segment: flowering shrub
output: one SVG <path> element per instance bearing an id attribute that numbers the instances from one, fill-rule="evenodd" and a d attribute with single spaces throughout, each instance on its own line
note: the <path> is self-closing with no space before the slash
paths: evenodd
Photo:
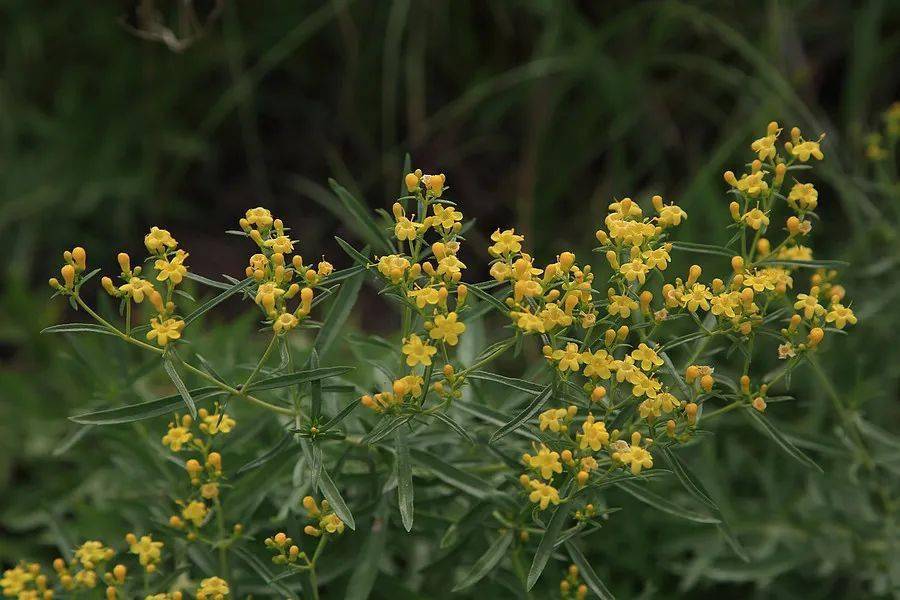
<path id="1" fill-rule="evenodd" d="M 824 158 L 819 139 L 805 139 L 796 127 L 784 137 L 777 123 L 751 145 L 754 158 L 739 176 L 728 170 L 732 240 L 723 247 L 677 240 L 674 233 L 689 214 L 655 195 L 645 205 L 629 198 L 614 201 L 596 234 L 598 266 L 565 250 L 547 264 L 538 264 L 515 229 L 496 230 L 488 247 L 466 249 L 490 255 L 490 280 L 473 283 L 461 256 L 468 226 L 442 175 L 407 172 L 399 199 L 376 221 L 341 186 L 332 185 L 368 246 L 360 249 L 338 238 L 351 266 L 337 270 L 326 260 L 307 262 L 285 224 L 264 207 L 248 210 L 235 232 L 253 249 L 243 278 L 210 279 L 190 272 L 187 253 L 168 230 L 155 227 L 143 238 L 149 256 L 139 264 L 119 253 L 119 281 L 103 276 L 101 286 L 120 306 L 118 322 L 91 308 L 81 290 L 99 271 L 88 271 L 86 251 L 79 247 L 64 253 L 65 264 L 49 285 L 94 321 L 54 326 L 48 331 L 106 333 L 151 355 L 172 381 L 175 395 L 76 415 L 71 420 L 89 426 L 115 426 L 168 415 L 168 429 L 157 434 L 153 448 L 180 470 L 156 529 L 125 534 L 123 545 L 88 541 L 53 563 L 53 576 L 26 562 L 6 571 L 1 582 L 6 597 L 70 597 L 225 598 L 256 589 L 281 597 L 319 597 L 320 590 L 357 599 L 368 596 L 382 563 L 387 531 L 400 540 L 424 526 L 433 561 L 474 545 L 482 554 L 463 553 L 451 585 L 460 593 L 491 580 L 512 596 L 532 589 L 562 552 L 570 563 L 557 587 L 561 598 L 612 597 L 585 555 L 594 534 L 616 511 L 608 496 L 616 489 L 673 517 L 715 526 L 738 557 L 747 555 L 710 495 L 678 454 L 680 447 L 701 442 L 720 415 L 739 410 L 788 455 L 813 470 L 819 467 L 768 418 L 773 404 L 786 399 L 792 373 L 819 351 L 823 341 L 857 322 L 831 260 L 814 260 L 808 242 L 819 194 L 807 177 L 811 166 Z M 193 324 L 231 296 L 253 303 L 267 345 L 241 378 L 222 376 L 222 365 L 192 349 Z M 340 335 L 366 278 L 400 311 L 400 331 L 392 338 Z M 695 264 L 684 274 L 670 273 L 674 252 L 712 254 L 725 268 L 709 277 Z M 239 431 L 259 432 L 266 423 L 281 430 L 264 453 L 243 457 Z M 688 506 L 654 492 L 653 479 L 669 476 L 681 483 L 693 502 Z M 222 291 L 206 302 L 196 301 L 182 289 L 188 280 Z M 486 370 L 497 360 L 512 357 L 525 364 L 513 378 Z M 773 373 L 760 373 L 753 359 L 764 353 L 777 355 L 784 365 Z M 284 508 L 273 515 L 257 511 L 267 495 Z M 331 304 L 320 322 L 313 319 L 322 301 Z M 488 343 L 484 323 L 500 322 Z"/>

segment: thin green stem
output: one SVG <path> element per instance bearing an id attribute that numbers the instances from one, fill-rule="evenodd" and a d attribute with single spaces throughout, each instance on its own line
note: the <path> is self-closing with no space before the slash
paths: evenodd
<path id="1" fill-rule="evenodd" d="M 231 581 L 229 569 L 227 546 L 225 542 L 225 518 L 221 500 L 217 497 L 213 500 L 217 518 L 218 544 L 219 568 L 222 574 L 220 575 L 227 581 Z"/>
<path id="2" fill-rule="evenodd" d="M 254 379 L 268 358 L 275 345 L 278 336 L 276 333 L 271 339 L 265 350 L 254 369 L 247 378 L 241 388 L 242 389 L 247 389 Z"/>

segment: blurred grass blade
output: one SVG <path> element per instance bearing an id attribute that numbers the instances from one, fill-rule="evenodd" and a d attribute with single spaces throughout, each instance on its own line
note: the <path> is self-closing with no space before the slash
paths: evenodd
<path id="1" fill-rule="evenodd" d="M 453 588 L 452 592 L 457 592 L 465 589 L 475 584 L 483 578 L 502 560 L 513 540 L 513 532 L 508 530 L 496 539 L 495 539 L 483 555 L 478 559 L 470 570 L 458 584 Z"/>
<path id="2" fill-rule="evenodd" d="M 680 241 L 672 242 L 673 249 L 696 253 L 711 254 L 731 257 L 734 255 L 734 251 L 725 247 L 713 245 Z"/>
<path id="3" fill-rule="evenodd" d="M 564 544 L 574 564 L 578 567 L 580 576 L 585 582 L 590 590 L 597 596 L 603 600 L 615 600 L 614 596 L 603 583 L 599 578 L 582 552 L 575 544 L 572 540 L 567 540 Z"/>
<path id="4" fill-rule="evenodd" d="M 336 415 L 319 428 L 321 432 L 326 432 L 339 424 L 360 405 L 359 400 L 353 400 Z M 351 392 L 355 389 L 351 387 Z"/>
<path id="5" fill-rule="evenodd" d="M 333 179 L 329 179 L 329 185 L 350 217 L 344 221 L 350 226 L 357 230 L 358 234 L 365 239 L 367 243 L 371 244 L 376 251 L 383 252 L 393 252 L 393 247 L 385 230 L 379 226 L 371 215 L 371 211 L 358 200 L 345 188 Z"/>
<path id="6" fill-rule="evenodd" d="M 47 327 L 41 330 L 40 334 L 49 333 L 78 333 L 82 332 L 95 333 L 115 336 L 116 334 L 106 327 L 97 324 L 87 323 L 70 323 L 66 324 L 60 324 Z"/>
<path id="7" fill-rule="evenodd" d="M 314 343 L 314 348 L 320 359 L 325 357 L 337 339 L 356 301 L 366 273 L 361 271 L 344 282 L 341 286 L 332 304 Z"/>
<path id="8" fill-rule="evenodd" d="M 399 508 L 403 525 L 407 532 L 411 531 L 414 518 L 414 490 L 412 478 L 412 470 L 406 436 L 407 434 L 404 428 L 398 428 L 396 435 L 396 464 L 398 483 L 398 496 Z"/>
<path id="9" fill-rule="evenodd" d="M 340 237 L 336 236 L 334 238 L 338 244 L 344 251 L 351 258 L 356 262 L 359 267 L 367 268 L 370 263 L 368 258 L 362 253 L 358 251 L 351 245 Z"/>
<path id="10" fill-rule="evenodd" d="M 448 527 L 442 536 L 438 547 L 443 550 L 447 549 L 459 543 L 469 534 L 477 529 L 481 530 L 483 519 L 493 511 L 494 507 L 491 503 L 484 501 L 477 501 L 469 509 Z"/>
<path id="11" fill-rule="evenodd" d="M 188 325 L 195 320 L 200 317 L 225 300 L 235 294 L 247 288 L 254 280 L 251 278 L 247 278 L 232 286 L 225 291 L 209 300 L 197 308 L 184 318 L 185 325 Z"/>
<path id="12" fill-rule="evenodd" d="M 64 439 L 52 452 L 52 456 L 57 457 L 63 455 L 74 446 L 93 429 L 93 425 L 86 425 L 77 428 Z"/>
<path id="13" fill-rule="evenodd" d="M 660 451 L 665 460 L 685 489 L 696 499 L 718 512 L 719 508 L 716 504 L 705 491 L 702 486 L 690 472 L 677 456 L 672 452 L 670 448 L 663 446 L 659 446 Z"/>
<path id="14" fill-rule="evenodd" d="M 765 417 L 750 406 L 744 412 L 749 415 L 750 419 L 754 422 L 767 434 L 774 440 L 779 447 L 801 464 L 820 473 L 824 473 L 823 469 L 814 461 L 791 442 Z"/>
<path id="15" fill-rule="evenodd" d="M 184 404 L 181 393 L 133 405 L 96 411 L 73 416 L 69 419 L 77 423 L 100 425 L 118 424 L 132 422 L 155 417 L 171 413 Z M 218 388 L 210 386 L 191 390 L 191 396 L 197 400 L 216 395 L 226 393 Z"/>
<path id="16" fill-rule="evenodd" d="M 571 507 L 569 501 L 558 505 L 555 509 L 545 529 L 545 531 L 540 541 L 527 577 L 526 589 L 531 590 L 534 586 L 542 573 L 556 545 L 557 540 L 567 520 Z M 565 490 L 560 494 L 563 495 L 568 490 Z"/>
<path id="17" fill-rule="evenodd" d="M 378 576 L 379 566 L 384 556 L 387 538 L 389 520 L 387 516 L 386 502 L 382 499 L 375 513 L 369 535 L 362 547 L 359 555 L 360 559 L 349 580 L 344 598 L 348 600 L 364 600 L 370 597 Z"/>
<path id="18" fill-rule="evenodd" d="M 356 529 L 355 521 L 351 512 L 324 466 L 322 466 L 320 472 L 318 484 L 319 489 L 328 501 L 337 516 L 352 530 Z"/>
<path id="19" fill-rule="evenodd" d="M 317 422 L 321 412 L 322 402 L 323 396 L 321 379 L 314 379 L 310 381 L 311 409 L 310 417 L 313 422 Z M 309 363 L 310 369 L 314 371 L 319 370 L 319 357 L 316 348 L 313 348 L 310 354 Z"/>
<path id="20" fill-rule="evenodd" d="M 277 581 L 265 563 L 244 548 L 238 547 L 231 549 L 247 566 L 263 579 L 266 585 L 276 590 L 283 596 L 289 598 L 296 599 L 299 597 L 286 587 Z"/>
<path id="21" fill-rule="evenodd" d="M 493 433 L 490 439 L 490 443 L 493 444 L 506 435 L 515 430 L 534 416 L 544 405 L 548 401 L 552 394 L 552 386 L 549 385 L 544 388 L 542 392 L 538 395 L 521 411 L 508 422 Z"/>
<path id="22" fill-rule="evenodd" d="M 641 487 L 629 481 L 622 481 L 615 484 L 620 488 L 642 502 L 665 513 L 699 523 L 718 524 L 721 520 L 711 515 L 698 512 L 681 506 L 655 493 Z"/>
<path id="23" fill-rule="evenodd" d="M 370 445 L 376 443 L 392 433 L 399 427 L 411 419 L 411 415 L 401 415 L 388 419 L 382 418 L 376 425 L 360 442 L 364 445 Z"/>
<path id="24" fill-rule="evenodd" d="M 353 367 L 347 366 L 334 366 L 298 371 L 289 374 L 281 375 L 259 380 L 251 384 L 248 389 L 255 391 L 281 388 L 290 386 L 296 384 L 325 379 L 341 375 L 353 370 Z"/>
<path id="25" fill-rule="evenodd" d="M 414 448 L 409 449 L 412 459 L 427 469 L 440 480 L 451 486 L 482 500 L 494 494 L 494 489 L 492 485 L 477 477 L 461 470 L 429 452 Z"/>
<path id="26" fill-rule="evenodd" d="M 163 362 L 165 371 L 169 376 L 187 407 L 192 417 L 195 419 L 197 418 L 197 411 L 195 403 L 189 391 L 180 377 L 177 372 L 174 365 L 170 359 L 166 358 Z"/>
<path id="27" fill-rule="evenodd" d="M 481 289 L 476 286 L 468 286 L 469 292 L 484 301 L 489 303 L 503 315 L 507 314 L 509 307 L 507 306 L 501 301 L 490 293 Z"/>
<path id="28" fill-rule="evenodd" d="M 748 563 L 752 562 L 748 553 L 741 543 L 733 533 L 727 523 L 723 520 L 722 522 L 717 524 L 716 527 L 728 545 L 732 550 L 743 562 Z"/>
<path id="29" fill-rule="evenodd" d="M 272 447 L 260 456 L 244 464 L 236 471 L 235 476 L 239 476 L 266 463 L 279 454 L 283 449 L 289 445 L 293 438 L 293 434 L 287 431 L 283 437 Z"/>
<path id="30" fill-rule="evenodd" d="M 186 275 L 187 278 L 196 281 L 205 285 L 219 289 L 227 290 L 231 288 L 233 284 L 223 282 L 219 282 L 205 277 L 192 272 L 188 271 Z"/>

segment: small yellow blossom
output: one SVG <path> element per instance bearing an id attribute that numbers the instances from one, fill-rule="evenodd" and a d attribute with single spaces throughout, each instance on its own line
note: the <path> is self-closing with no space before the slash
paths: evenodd
<path id="1" fill-rule="evenodd" d="M 193 435 L 187 427 L 181 426 L 170 426 L 170 427 L 162 439 L 162 443 L 168 447 L 174 452 L 180 452 L 183 446 L 188 443 L 193 439 Z"/>
<path id="2" fill-rule="evenodd" d="M 435 204 L 433 207 L 434 216 L 432 222 L 449 232 L 456 224 L 456 223 L 461 221 L 463 217 L 462 213 L 456 210 L 453 206 L 439 204 Z"/>
<path id="3" fill-rule="evenodd" d="M 184 519 L 193 523 L 194 527 L 201 527 L 208 513 L 208 506 L 203 502 L 194 500 L 188 503 L 182 510 L 181 514 Z"/>
<path id="4" fill-rule="evenodd" d="M 144 535 L 139 538 L 131 534 L 125 538 L 129 545 L 129 552 L 138 556 L 140 564 L 146 568 L 154 565 L 160 561 L 161 557 L 161 551 L 165 543 L 158 541 L 154 541 L 152 537 L 148 535 Z"/>
<path id="5" fill-rule="evenodd" d="M 262 207 L 255 207 L 257 208 L 248 209 L 245 214 L 246 219 L 250 225 L 253 225 L 261 229 L 268 229 L 273 223 L 273 218 L 272 214 L 269 210 Z"/>
<path id="6" fill-rule="evenodd" d="M 273 329 L 276 334 L 283 334 L 295 328 L 299 323 L 299 319 L 293 314 L 289 312 L 283 312 L 278 317 L 273 320 Z"/>
<path id="7" fill-rule="evenodd" d="M 606 380 L 611 379 L 611 373 L 614 366 L 614 358 L 606 350 L 600 349 L 593 353 L 586 351 L 581 355 L 581 359 L 585 366 L 584 373 L 585 377 L 598 378 Z"/>
<path id="8" fill-rule="evenodd" d="M 788 203 L 793 207 L 797 208 L 804 211 L 814 210 L 817 206 L 818 191 L 815 188 L 812 183 L 796 183 L 791 189 L 787 198 Z"/>
<path id="9" fill-rule="evenodd" d="M 551 479 L 554 473 L 562 473 L 562 465 L 559 459 L 559 453 L 551 450 L 542 444 L 536 456 L 527 454 L 523 455 L 524 461 L 533 469 L 537 470 L 544 479 Z"/>
<path id="10" fill-rule="evenodd" d="M 105 546 L 99 541 L 92 540 L 85 542 L 77 548 L 74 555 L 76 560 L 80 562 L 85 569 L 94 569 L 101 563 L 109 560 L 115 555 L 112 549 Z"/>
<path id="11" fill-rule="evenodd" d="M 548 429 L 553 432 L 558 432 L 564 429 L 564 425 L 559 422 L 567 416 L 567 411 L 561 408 L 559 409 L 550 409 L 544 412 L 539 415 L 539 427 L 541 431 Z"/>
<path id="12" fill-rule="evenodd" d="M 182 282 L 187 273 L 187 268 L 184 264 L 185 259 L 190 255 L 182 250 L 178 250 L 174 256 L 170 258 L 162 258 L 155 261 L 154 266 L 158 273 L 156 278 L 159 282 L 169 280 L 171 283 L 176 285 Z"/>
<path id="13" fill-rule="evenodd" d="M 607 307 L 608 313 L 611 315 L 617 315 L 622 318 L 628 318 L 633 310 L 638 310 L 638 303 L 631 298 L 625 295 L 617 295 L 612 293 L 610 289 L 609 298 L 609 303 Z"/>
<path id="14" fill-rule="evenodd" d="M 229 585 L 224 579 L 217 577 L 211 577 L 202 580 L 200 586 L 196 592 L 196 596 L 197 600 L 223 600 L 229 596 L 230 592 Z"/>
<path id="15" fill-rule="evenodd" d="M 770 221 L 766 213 L 758 208 L 753 208 L 753 209 L 744 214 L 742 218 L 752 229 L 757 230 L 767 227 Z"/>
<path id="16" fill-rule="evenodd" d="M 533 491 L 529 494 L 530 501 L 539 505 L 541 510 L 545 510 L 549 504 L 559 505 L 560 501 L 559 493 L 557 489 L 538 480 L 531 480 L 529 483 Z"/>
<path id="17" fill-rule="evenodd" d="M 177 247 L 177 242 L 167 230 L 154 226 L 144 238 L 144 242 L 147 249 L 150 253 L 160 254 L 164 253 Z"/>
<path id="18" fill-rule="evenodd" d="M 631 352 L 631 356 L 634 358 L 635 362 L 640 364 L 641 369 L 648 371 L 660 366 L 663 364 L 663 359 L 659 357 L 655 351 L 647 346 L 645 343 L 641 343 L 638 348 Z"/>
<path id="19" fill-rule="evenodd" d="M 713 295 L 705 284 L 695 283 L 687 292 L 683 297 L 682 301 L 682 305 L 687 308 L 689 312 L 694 312 L 699 308 L 705 311 L 710 309 L 709 301 Z"/>
<path id="20" fill-rule="evenodd" d="M 578 435 L 579 443 L 579 447 L 583 450 L 589 448 L 594 451 L 598 451 L 609 442 L 609 434 L 603 421 L 595 421 L 592 415 L 590 415 L 582 425 L 582 433 Z"/>
<path id="21" fill-rule="evenodd" d="M 802 293 L 797 295 L 797 300 L 794 304 L 794 308 L 799 311 L 802 311 L 804 316 L 808 320 L 810 320 L 817 316 L 825 314 L 825 308 L 820 305 L 817 296 Z"/>
<path id="22" fill-rule="evenodd" d="M 491 236 L 491 240 L 495 243 L 488 248 L 489 253 L 494 256 L 501 256 L 509 254 L 515 254 L 521 251 L 521 243 L 524 239 L 524 236 L 515 234 L 515 229 L 508 229 L 501 232 L 498 228 Z"/>
<path id="23" fill-rule="evenodd" d="M 325 531 L 332 534 L 339 534 L 343 533 L 345 526 L 342 520 L 333 513 L 329 513 L 320 519 L 320 528 Z"/>
<path id="24" fill-rule="evenodd" d="M 438 351 L 435 347 L 423 342 L 418 335 L 413 334 L 407 338 L 406 342 L 402 345 L 402 351 L 406 356 L 406 364 L 411 367 L 421 364 L 427 366 L 432 364 L 432 356 Z"/>
<path id="25" fill-rule="evenodd" d="M 825 317 L 825 322 L 832 323 L 839 329 L 843 329 L 847 323 L 854 325 L 857 323 L 857 318 L 851 309 L 839 303 L 833 303 L 830 310 Z"/>
<path id="26" fill-rule="evenodd" d="M 155 340 L 159 346 L 164 347 L 172 340 L 177 340 L 181 338 L 181 332 L 185 325 L 183 320 L 172 318 L 168 318 L 161 322 L 159 318 L 153 317 L 150 322 L 151 328 L 146 335 L 148 340 Z"/>
<path id="27" fill-rule="evenodd" d="M 445 316 L 441 315 L 436 315 L 432 326 L 429 332 L 430 338 L 440 340 L 451 346 L 458 344 L 458 336 L 464 332 L 466 328 L 465 324 L 457 321 L 457 313 L 451 312 Z"/>

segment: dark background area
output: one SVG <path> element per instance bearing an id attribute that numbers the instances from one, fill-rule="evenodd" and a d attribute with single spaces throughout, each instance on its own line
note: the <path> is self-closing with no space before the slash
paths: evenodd
<path id="1" fill-rule="evenodd" d="M 224 235 L 249 206 L 265 205 L 292 227 L 303 257 L 327 256 L 338 268 L 349 265 L 332 236 L 354 239 L 327 187 L 333 177 L 373 208 L 391 206 L 408 152 L 415 167 L 446 174 L 451 196 L 477 224 L 462 255 L 477 280 L 485 277 L 487 235 L 501 225 L 523 231 L 540 262 L 569 247 L 586 257 L 610 200 L 627 196 L 646 201 L 655 192 L 681 205 L 690 216 L 678 239 L 709 243 L 726 242 L 727 202 L 721 172 L 739 168 L 770 119 L 800 127 L 811 137 L 825 131 L 826 161 L 817 166 L 820 214 L 814 236 L 817 257 L 849 260 L 846 285 L 862 323 L 826 360 L 831 380 L 853 409 L 896 433 L 900 353 L 895 344 L 900 293 L 896 159 L 875 166 L 865 158 L 864 135 L 881 127 L 881 114 L 899 96 L 900 2 L 700 2 L 402 1 L 123 3 L 5 1 L 0 6 L 0 232 L 5 250 L 0 258 L 0 483 L 10 493 L 0 505 L 0 561 L 35 547 L 25 537 L 47 525 L 41 518 L 27 519 L 29 503 L 69 491 L 78 472 L 58 474 L 68 464 L 51 454 L 68 432 L 64 417 L 101 394 L 78 361 L 79 352 L 38 334 L 42 327 L 65 319 L 63 302 L 49 303 L 45 279 L 58 269 L 61 249 L 84 245 L 91 264 L 113 270 L 116 251 L 140 253 L 142 234 L 152 225 L 166 226 L 190 252 L 192 269 L 201 274 L 240 273 L 248 251 L 239 239 Z M 749 531 L 761 522 L 794 524 L 804 535 L 775 539 L 776 546 L 796 544 L 811 554 L 797 563 L 775 558 L 747 574 L 708 569 L 691 582 L 678 558 L 643 589 L 638 582 L 648 574 L 627 568 L 667 553 L 671 539 L 644 540 L 632 558 L 625 542 L 611 586 L 639 593 L 678 583 L 685 592 L 699 581 L 737 595 L 768 590 L 775 598 L 840 590 L 847 594 L 888 594 L 900 584 L 896 554 L 868 553 L 863 538 L 878 531 L 889 550 L 900 548 L 892 520 L 896 504 L 871 514 L 850 504 L 793 510 L 821 492 L 787 466 L 783 484 L 748 474 L 748 463 L 778 469 L 777 454 L 755 449 L 745 425 L 734 432 L 745 448 L 726 450 L 728 430 L 698 458 L 712 473 L 729 472 L 715 491 L 734 492 Z M 808 438 L 833 436 L 821 383 L 799 378 L 797 394 L 822 407 L 785 407 L 782 417 Z M 356 327 L 389 332 L 392 315 L 373 293 L 362 295 Z M 620 519 L 607 534 L 628 539 L 647 531 L 640 519 Z M 834 533 L 823 522 L 850 528 L 848 549 L 832 557 Z M 834 467 L 856 485 L 839 456 Z M 801 499 L 781 495 L 800 488 Z M 892 454 L 888 475 L 900 465 Z"/>

